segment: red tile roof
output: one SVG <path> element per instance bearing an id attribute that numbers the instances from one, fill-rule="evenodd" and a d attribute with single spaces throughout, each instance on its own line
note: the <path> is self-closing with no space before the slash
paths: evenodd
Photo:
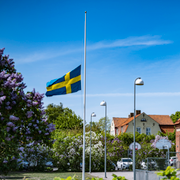
<path id="1" fill-rule="evenodd" d="M 161 131 L 164 133 L 168 132 L 169 134 L 170 132 L 173 133 L 175 129 L 174 126 L 160 126 Z"/>
<path id="2" fill-rule="evenodd" d="M 150 117 L 154 120 L 160 125 L 174 125 L 174 124 L 169 115 L 147 115 Z M 135 117 L 125 118 L 117 118 L 113 117 L 114 123 L 115 123 L 115 127 L 118 127 L 123 126 L 131 122 L 134 118 Z M 140 115 L 142 114 L 137 114 L 135 118 L 136 118 Z"/>
<path id="3" fill-rule="evenodd" d="M 159 125 L 174 125 L 174 124 L 169 115 L 147 115 L 156 121 Z"/>
<path id="4" fill-rule="evenodd" d="M 134 115 L 133 117 L 127 118 L 127 120 L 122 124 L 120 125 L 123 126 L 127 124 L 133 120 L 134 118 Z M 135 116 L 135 118 L 136 118 L 141 114 L 139 114 Z"/>
<path id="5" fill-rule="evenodd" d="M 128 118 L 121 118 L 113 117 L 114 122 L 115 126 L 116 127 L 122 126 L 120 125 L 125 122 Z"/>

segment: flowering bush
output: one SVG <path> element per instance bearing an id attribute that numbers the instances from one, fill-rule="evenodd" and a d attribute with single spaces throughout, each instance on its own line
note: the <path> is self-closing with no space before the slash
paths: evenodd
<path id="1" fill-rule="evenodd" d="M 151 146 L 155 148 L 156 148 L 156 143 L 161 139 L 165 139 L 167 140 L 172 144 L 170 145 L 174 145 L 174 143 L 172 143 L 172 141 L 168 139 L 168 136 L 163 137 L 165 136 L 156 135 L 155 139 L 151 141 L 152 143 L 152 145 Z"/>
<path id="2" fill-rule="evenodd" d="M 52 161 L 52 158 L 53 152 L 51 148 L 45 145 L 40 145 L 39 143 L 35 145 L 33 141 L 32 143 L 28 144 L 24 147 L 21 147 L 20 159 L 18 160 L 24 160 L 28 162 L 29 164 L 28 168 L 31 169 L 32 169 L 37 171 L 42 170 L 40 171 L 45 170 L 46 166 L 46 162 L 51 161 Z"/>
<path id="3" fill-rule="evenodd" d="M 39 143 L 43 143 L 49 145 L 53 144 L 49 141 L 50 139 L 50 134 L 55 128 L 53 124 L 49 124 L 45 116 L 45 112 L 43 108 L 42 100 L 44 95 L 37 92 L 36 93 L 34 88 L 33 91 L 25 93 L 24 90 L 26 86 L 23 82 L 23 78 L 21 74 L 15 71 L 13 60 L 8 58 L 8 56 L 2 56 L 4 49 L 1 49 L 0 52 L 0 124 L 1 128 L 0 133 L 0 168 L 0 172 L 5 173 L 16 168 L 16 161 L 19 155 L 20 150 L 22 150 L 17 148 L 26 144 L 34 141 L 35 144 Z"/>
<path id="4" fill-rule="evenodd" d="M 119 160 L 124 157 L 127 157 L 127 151 L 129 147 L 125 146 L 122 140 L 118 140 L 120 139 L 116 137 L 112 140 L 108 140 L 107 143 L 107 159 L 108 159 L 115 163 Z"/>
<path id="5" fill-rule="evenodd" d="M 80 171 L 82 162 L 83 142 L 83 136 L 81 135 L 76 135 L 78 136 L 67 137 L 62 141 L 57 139 L 57 140 L 54 144 L 55 157 L 54 158 L 57 162 L 57 166 L 62 170 Z M 104 148 L 102 142 L 98 139 L 100 139 L 101 135 L 97 135 L 95 132 L 91 132 L 92 141 L 91 146 L 92 167 L 92 171 L 97 171 L 101 168 L 102 164 L 102 160 L 104 156 Z M 90 133 L 88 132 L 84 135 L 86 136 L 85 141 L 86 141 L 85 152 L 85 158 L 86 160 L 85 167 L 87 171 L 89 167 L 89 163 L 90 143 Z"/>

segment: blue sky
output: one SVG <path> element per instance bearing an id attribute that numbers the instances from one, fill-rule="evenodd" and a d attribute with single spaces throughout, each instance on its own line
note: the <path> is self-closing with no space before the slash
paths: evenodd
<path id="1" fill-rule="evenodd" d="M 27 1 L 19 0 L 15 1 L 11 0 L 1 0 L 1 18 L 0 41 L 0 48 L 5 47 L 5 54 L 9 54 L 14 60 L 16 69 L 23 74 L 24 80 L 27 86 L 26 91 L 30 91 L 34 88 L 41 93 L 46 93 L 46 82 L 62 76 L 75 68 L 84 62 L 84 12 L 87 10 L 87 100 L 86 121 L 89 122 L 91 113 L 95 112 L 97 116 L 92 120 L 97 121 L 104 116 L 104 107 L 99 106 L 102 100 L 107 101 L 108 117 L 127 117 L 129 113 L 134 111 L 134 81 L 137 77 L 141 77 L 144 81 L 144 86 L 136 87 L 137 97 L 136 108 L 148 114 L 167 115 L 180 111 L 180 80 L 179 82 L 180 73 L 179 69 L 180 65 L 180 20 L 179 1 L 157 1 L 153 0 L 149 1 L 135 1 L 131 0 L 123 1 L 104 1 L 100 0 L 82 1 L 66 0 L 68 1 L 56 0 L 49 1 L 43 0 L 31 0 Z M 76 93 L 67 95 L 44 98 L 44 105 L 47 106 L 50 102 L 58 105 L 61 101 L 65 107 L 69 107 L 78 115 L 83 116 L 83 90 Z"/>

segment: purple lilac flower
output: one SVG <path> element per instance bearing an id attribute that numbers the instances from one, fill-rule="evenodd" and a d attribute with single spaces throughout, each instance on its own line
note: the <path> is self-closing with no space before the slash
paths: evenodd
<path id="1" fill-rule="evenodd" d="M 0 101 L 4 101 L 6 98 L 6 96 L 2 96 L 1 98 L 0 96 Z"/>
<path id="2" fill-rule="evenodd" d="M 6 137 L 5 140 L 10 141 L 12 139 L 10 137 Z"/>
<path id="3" fill-rule="evenodd" d="M 15 125 L 11 122 L 9 122 L 8 121 L 7 126 L 14 127 Z"/>
<path id="4" fill-rule="evenodd" d="M 13 131 L 16 131 L 18 128 L 18 126 L 14 127 L 13 126 Z"/>
<path id="5" fill-rule="evenodd" d="M 49 133 L 45 133 L 44 135 L 49 135 Z"/>
<path id="6" fill-rule="evenodd" d="M 6 160 L 4 160 L 3 163 L 8 163 L 8 161 Z"/>
<path id="7" fill-rule="evenodd" d="M 10 115 L 9 119 L 12 120 L 19 120 L 19 118 L 13 115 Z"/>
<path id="8" fill-rule="evenodd" d="M 33 111 L 27 111 L 27 115 L 26 113 L 27 117 L 28 118 L 32 117 L 33 113 Z"/>
<path id="9" fill-rule="evenodd" d="M 24 147 L 20 147 L 19 150 L 22 151 L 24 150 Z"/>
<path id="10" fill-rule="evenodd" d="M 11 128 L 10 127 L 6 127 L 7 132 L 9 132 Z"/>
<path id="11" fill-rule="evenodd" d="M 33 107 L 34 106 L 38 105 L 38 102 L 33 101 L 32 105 L 33 103 Z"/>
<path id="12" fill-rule="evenodd" d="M 11 106 L 7 106 L 6 108 L 7 110 L 11 110 L 13 108 Z"/>

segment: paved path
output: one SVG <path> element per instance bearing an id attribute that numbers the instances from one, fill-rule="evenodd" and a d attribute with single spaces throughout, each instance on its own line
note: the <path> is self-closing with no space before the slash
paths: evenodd
<path id="1" fill-rule="evenodd" d="M 133 172 L 132 171 L 122 172 L 114 171 L 116 172 L 108 172 L 106 173 L 107 177 L 106 179 L 105 177 L 105 173 L 103 172 L 92 172 L 91 175 L 96 177 L 103 178 L 105 180 L 112 180 L 113 178 L 112 174 L 116 174 L 118 176 L 123 176 L 127 179 L 129 180 L 133 180 Z"/>

